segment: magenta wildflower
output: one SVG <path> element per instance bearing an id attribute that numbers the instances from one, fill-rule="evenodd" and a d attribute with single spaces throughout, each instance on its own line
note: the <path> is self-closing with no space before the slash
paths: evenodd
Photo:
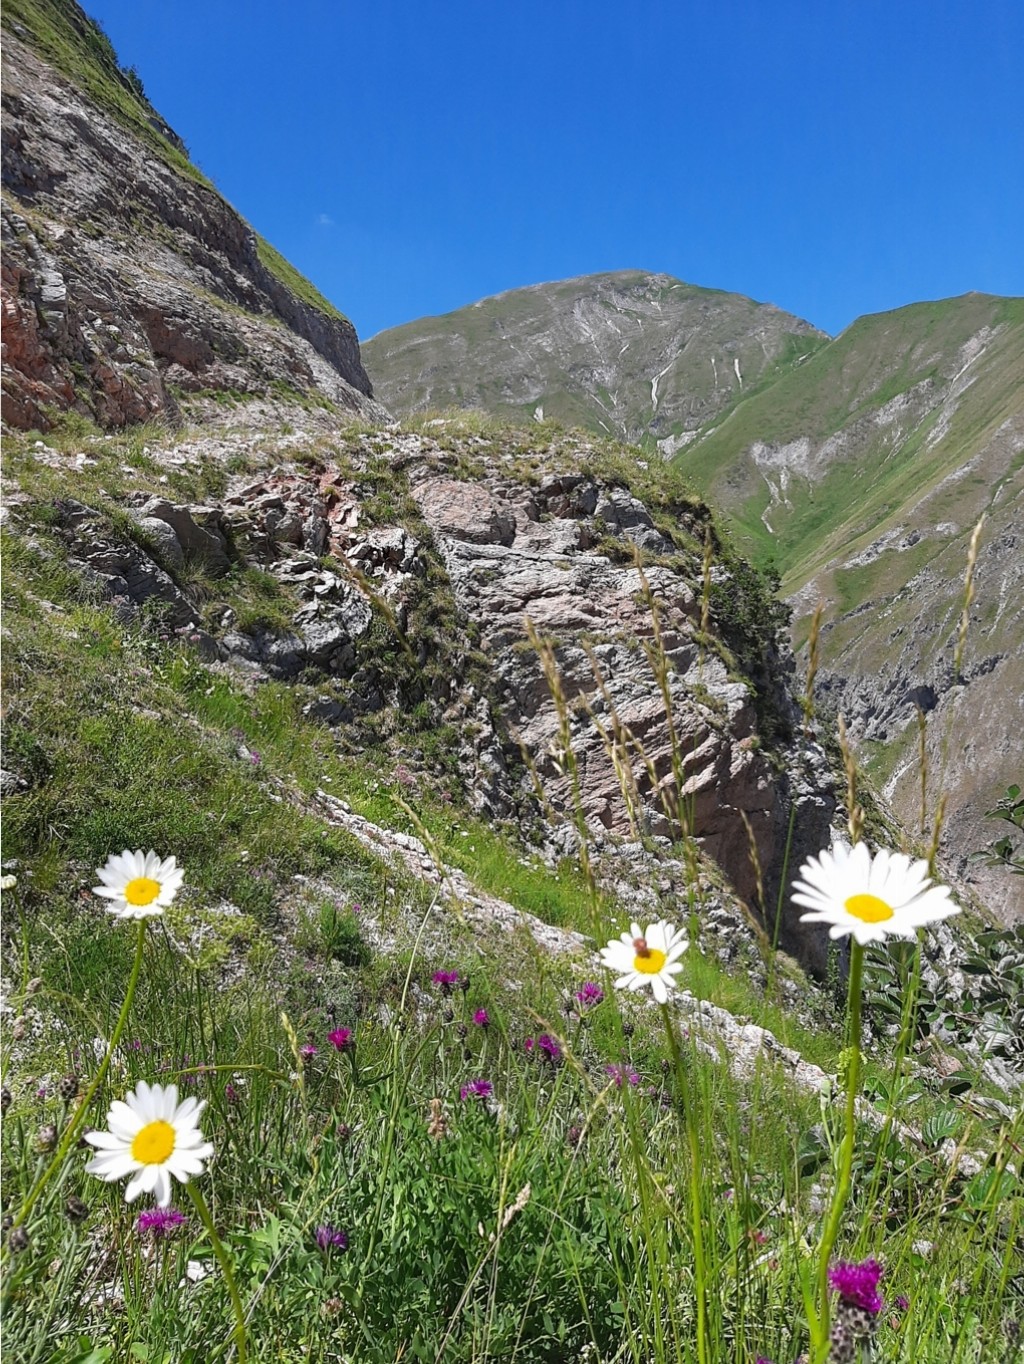
<path id="1" fill-rule="evenodd" d="M 859 1308 L 873 1315 L 882 1311 L 883 1301 L 878 1290 L 878 1284 L 884 1270 L 878 1260 L 870 1259 L 861 1263 L 841 1262 L 829 1270 L 829 1282 L 844 1304 Z"/>
<path id="2" fill-rule="evenodd" d="M 489 1026 L 490 1021 L 487 1009 L 481 1008 L 475 1011 L 473 1015 L 473 1023 L 485 1029 Z"/>
<path id="3" fill-rule="evenodd" d="M 302 1058 L 309 1059 L 317 1054 L 317 1048 L 312 1042 L 308 1042 L 299 1047 L 299 1053 Z"/>
<path id="4" fill-rule="evenodd" d="M 184 1225 L 187 1219 L 181 1212 L 172 1206 L 165 1208 L 158 1207 L 143 1211 L 138 1216 L 136 1225 L 139 1235 L 148 1234 L 152 1240 L 162 1240 L 170 1236 L 180 1227 Z"/>
<path id="5" fill-rule="evenodd" d="M 910 1300 L 904 1295 L 899 1295 L 895 1300 L 894 1304 L 896 1308 L 902 1312 L 908 1311 L 910 1307 Z"/>
<path id="6" fill-rule="evenodd" d="M 464 1101 L 471 1098 L 482 1099 L 490 1098 L 493 1093 L 493 1085 L 490 1081 L 483 1079 L 475 1079 L 461 1086 L 460 1093 L 460 1098 Z"/>
<path id="7" fill-rule="evenodd" d="M 347 1233 L 330 1224 L 322 1224 L 316 1228 L 315 1237 L 318 1248 L 325 1253 L 333 1249 L 346 1250 L 349 1242 Z"/>
<path id="8" fill-rule="evenodd" d="M 581 1009 L 590 1009 L 604 1000 L 604 992 L 597 983 L 589 981 L 583 984 L 580 990 L 576 991 L 575 996 L 577 1002 Z"/>
<path id="9" fill-rule="evenodd" d="M 604 1067 L 605 1073 L 614 1079 L 616 1088 L 622 1089 L 623 1082 L 631 1086 L 640 1084 L 640 1077 L 638 1073 L 624 1066 L 616 1064 L 609 1064 Z"/>
<path id="10" fill-rule="evenodd" d="M 230 1103 L 238 1102 L 240 1097 L 239 1092 L 232 1083 L 229 1082 L 225 1085 L 224 1094 L 225 1099 Z"/>
<path id="11" fill-rule="evenodd" d="M 562 1050 L 557 1041 L 545 1032 L 536 1038 L 527 1038 L 524 1043 L 524 1047 L 528 1054 L 535 1055 L 552 1066 L 556 1066 L 562 1058 Z"/>
<path id="12" fill-rule="evenodd" d="M 331 1031 L 327 1035 L 327 1039 L 338 1051 L 343 1052 L 353 1049 L 355 1045 L 352 1030 L 346 1027 L 341 1027 Z"/>
<path id="13" fill-rule="evenodd" d="M 434 972 L 432 979 L 434 983 L 440 986 L 442 995 L 446 996 L 451 994 L 453 989 L 459 982 L 459 975 L 457 971 L 439 970 Z"/>

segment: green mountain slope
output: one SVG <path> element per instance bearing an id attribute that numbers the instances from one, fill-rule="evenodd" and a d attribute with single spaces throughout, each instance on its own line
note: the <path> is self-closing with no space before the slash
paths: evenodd
<path id="1" fill-rule="evenodd" d="M 1020 774 L 1024 693 L 1024 301 L 973 294 L 860 319 L 791 374 L 737 406 L 679 456 L 679 463 L 706 495 L 729 513 L 747 553 L 776 560 L 794 607 L 798 639 L 817 603 L 824 602 L 823 688 L 849 721 L 869 767 L 900 815 L 911 824 L 918 819 L 916 703 L 929 713 L 929 752 L 934 802 L 940 784 L 948 796 L 947 850 L 967 872 L 966 855 L 989 839 L 982 814 Z M 954 675 L 954 660 L 971 532 L 985 515 L 976 569 L 976 602 L 963 667 Z M 1020 888 L 1008 878 L 974 869 L 986 898 L 1010 914 L 1023 911 Z"/>
<path id="2" fill-rule="evenodd" d="M 902 512 L 974 454 L 1020 406 L 1024 358 L 1024 301 L 975 294 L 861 318 L 792 372 L 740 403 L 677 457 L 682 467 L 723 505 L 748 538 L 750 550 L 774 555 L 794 587 L 823 565 L 898 521 Z"/>
<path id="3" fill-rule="evenodd" d="M 626 271 L 584 277 L 507 292 L 441 317 L 423 319 L 379 334 L 363 344 L 363 357 L 379 398 L 398 415 L 444 407 L 479 407 L 502 415 L 539 415 L 659 448 L 667 455 L 684 446 L 703 425 L 730 409 L 736 400 L 815 351 L 827 338 L 802 320 L 743 296 L 685 284 L 667 275 Z"/>

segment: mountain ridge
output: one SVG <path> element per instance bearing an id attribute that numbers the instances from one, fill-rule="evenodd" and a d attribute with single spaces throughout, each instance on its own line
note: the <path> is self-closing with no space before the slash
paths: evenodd
<path id="1" fill-rule="evenodd" d="M 712 417 L 723 413 L 748 386 L 776 368 L 782 368 L 828 339 L 809 323 L 747 296 L 690 284 L 663 273 L 620 270 L 509 290 L 450 313 L 379 333 L 362 346 L 367 367 L 374 372 L 382 400 L 400 414 L 445 406 L 481 407 L 513 417 L 545 416 L 652 447 L 661 440 L 662 454 L 681 447 Z M 418 372 L 402 358 L 429 343 L 434 349 L 427 372 Z M 635 365 L 627 353 L 641 330 L 648 350 Z M 714 348 L 709 358 L 702 353 L 705 343 Z"/>

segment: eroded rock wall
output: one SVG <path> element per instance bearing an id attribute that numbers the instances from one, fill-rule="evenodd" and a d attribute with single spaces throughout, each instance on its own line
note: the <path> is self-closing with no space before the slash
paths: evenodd
<path id="1" fill-rule="evenodd" d="M 177 170 L 46 63 L 26 44 L 5 31 L 3 50 L 3 418 L 10 426 L 48 430 L 58 413 L 73 408 L 112 428 L 158 416 L 177 417 L 176 395 L 211 389 L 250 394 L 274 390 L 311 394 L 372 419 L 384 418 L 362 365 L 355 331 L 349 322 L 301 298 L 263 262 L 253 230 L 201 177 Z"/>

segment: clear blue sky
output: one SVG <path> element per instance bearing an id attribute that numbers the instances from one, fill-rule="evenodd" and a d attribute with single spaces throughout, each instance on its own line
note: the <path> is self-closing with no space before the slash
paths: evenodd
<path id="1" fill-rule="evenodd" d="M 972 290 L 1024 295 L 1024 4 L 1017 0 L 415 0 L 86 0 L 85 9 L 103 24 L 123 63 L 137 66 L 151 100 L 189 145 L 193 158 L 241 213 L 353 320 L 361 337 L 420 316 L 445 312 L 504 289 L 603 270 L 639 267 L 776 303 L 835 334 L 860 314 Z"/>

